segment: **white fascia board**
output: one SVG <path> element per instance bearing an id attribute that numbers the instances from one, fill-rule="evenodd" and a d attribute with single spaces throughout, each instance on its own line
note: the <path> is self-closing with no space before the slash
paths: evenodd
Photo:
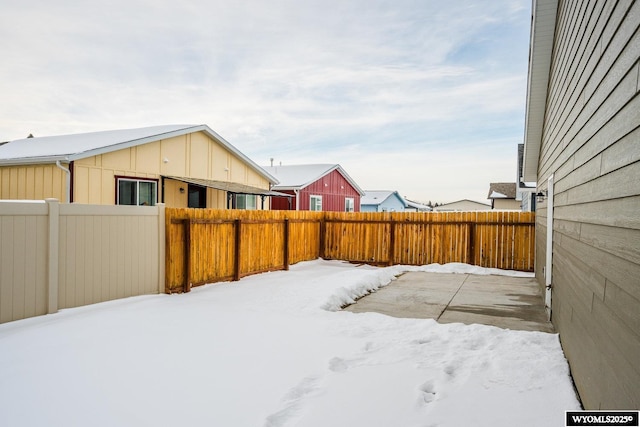
<path id="1" fill-rule="evenodd" d="M 201 131 L 219 143 L 251 167 L 255 171 L 270 182 L 271 185 L 279 183 L 277 179 L 271 175 L 241 152 L 235 147 L 206 125 L 198 125 L 187 127 L 173 131 L 154 135 L 113 145 L 102 147 L 96 149 L 70 155 L 65 158 L 71 161 L 81 159 L 124 149 L 138 146 L 163 139 L 167 139 Z"/>
<path id="2" fill-rule="evenodd" d="M 145 144 L 163 139 L 166 139 L 191 133 L 198 131 L 200 126 L 191 126 L 177 130 L 136 139 L 102 147 L 82 152 L 69 155 L 66 157 L 71 161 L 108 153 Z"/>
<path id="3" fill-rule="evenodd" d="M 343 168 L 338 164 L 331 167 L 322 173 L 322 174 L 308 182 L 305 183 L 297 187 L 299 189 L 303 189 L 327 175 L 334 171 L 334 170 L 338 170 L 343 176 L 352 186 L 359 193 L 361 197 L 365 195 L 365 193 L 355 182 Z"/>
<path id="4" fill-rule="evenodd" d="M 207 134 L 212 138 L 217 140 L 230 151 L 241 159 L 249 165 L 253 169 L 259 174 L 269 181 L 273 185 L 277 185 L 280 181 L 254 162 L 248 157 L 241 152 L 234 146 L 223 138 L 218 134 L 206 125 L 202 125 L 197 128 L 202 128 L 193 131 L 201 130 Z"/>
<path id="5" fill-rule="evenodd" d="M 21 165 L 44 164 L 54 164 L 58 161 L 68 164 L 70 161 L 68 156 L 44 156 L 42 157 L 16 158 L 14 159 L 0 159 L 0 166 L 16 166 Z"/>
<path id="6" fill-rule="evenodd" d="M 273 187 L 271 187 L 275 190 L 282 191 L 288 190 L 291 191 L 297 191 L 303 188 L 304 187 L 298 186 L 285 186 L 273 185 Z"/>
<path id="7" fill-rule="evenodd" d="M 538 161 L 541 147 L 550 71 L 555 31 L 557 8 L 557 0 L 533 0 L 532 9 L 532 18 L 530 42 L 529 67 L 527 86 L 523 168 L 523 176 L 525 181 L 533 182 L 537 180 Z"/>
<path id="8" fill-rule="evenodd" d="M 331 172 L 339 167 L 339 165 L 334 165 L 316 177 L 313 178 L 309 181 L 294 187 L 301 190 L 314 183 L 330 173 Z"/>
<path id="9" fill-rule="evenodd" d="M 365 193 L 349 175 L 339 164 L 335 167 L 330 170 L 338 169 L 345 178 L 359 193 L 361 197 L 365 195 Z"/>
<path id="10" fill-rule="evenodd" d="M 406 209 L 409 206 L 407 201 L 400 195 L 398 191 L 393 191 L 392 194 L 395 194 L 397 197 L 401 202 Z"/>

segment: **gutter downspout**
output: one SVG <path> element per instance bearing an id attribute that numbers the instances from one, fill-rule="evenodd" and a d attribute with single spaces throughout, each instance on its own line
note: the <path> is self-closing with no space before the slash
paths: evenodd
<path id="1" fill-rule="evenodd" d="M 60 169 L 65 172 L 66 176 L 66 188 L 65 201 L 66 203 L 70 203 L 71 197 L 71 190 L 70 192 L 71 184 L 71 171 L 68 169 L 62 166 L 59 160 L 56 161 L 56 166 Z"/>
<path id="2" fill-rule="evenodd" d="M 296 199 L 296 209 L 294 210 L 298 211 L 300 210 L 300 209 L 299 190 L 293 189 Z"/>

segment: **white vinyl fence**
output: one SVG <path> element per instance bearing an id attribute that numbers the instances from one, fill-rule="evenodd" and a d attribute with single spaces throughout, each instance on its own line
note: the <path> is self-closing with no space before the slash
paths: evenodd
<path id="1" fill-rule="evenodd" d="M 56 312 L 58 310 L 133 296 L 164 292 L 165 242 L 164 206 L 120 206 L 61 204 L 54 198 L 43 202 L 31 201 L 0 201 L 0 323 Z"/>

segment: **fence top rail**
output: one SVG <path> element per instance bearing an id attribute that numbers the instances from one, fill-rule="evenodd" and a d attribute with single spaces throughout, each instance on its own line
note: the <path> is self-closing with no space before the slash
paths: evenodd
<path id="1" fill-rule="evenodd" d="M 490 226 L 494 225 L 511 226 L 534 226 L 535 222 L 528 221 L 524 222 L 510 221 L 432 221 L 398 220 L 393 219 L 385 220 L 370 220 L 364 219 L 360 220 L 346 219 L 327 219 L 323 220 L 315 219 L 292 219 L 288 218 L 278 219 L 217 219 L 195 218 L 171 218 L 171 224 L 182 224 L 186 223 L 197 224 L 231 224 L 237 222 L 244 224 L 272 224 L 288 222 L 293 223 L 319 223 L 323 221 L 329 223 L 377 224 L 412 225 L 463 225 Z"/>
<path id="2" fill-rule="evenodd" d="M 535 225 L 535 222 L 526 221 L 528 222 L 507 221 L 503 222 L 497 221 L 427 221 L 405 220 L 397 220 L 393 219 L 385 220 L 368 220 L 364 219 L 360 220 L 342 219 L 326 219 L 325 222 L 330 223 L 353 223 L 376 224 L 398 224 L 421 225 L 496 225 L 519 226 L 526 226 Z"/>
<path id="3" fill-rule="evenodd" d="M 281 219 L 266 219 L 262 220 L 258 219 L 217 219 L 195 218 L 171 218 L 171 224 L 182 224 L 186 223 L 197 224 L 232 224 L 236 222 L 240 222 L 243 224 L 281 224 L 286 222 L 293 223 L 319 223 L 322 221 L 318 219 L 291 219 L 287 218 Z"/>

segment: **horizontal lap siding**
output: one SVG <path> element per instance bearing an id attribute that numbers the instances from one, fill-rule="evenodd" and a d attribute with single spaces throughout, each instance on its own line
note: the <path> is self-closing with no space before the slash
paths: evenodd
<path id="1" fill-rule="evenodd" d="M 545 189 L 548 176 L 554 174 L 554 223 L 552 320 L 558 330 L 578 388 L 585 407 L 592 409 L 640 408 L 640 303 L 640 161 L 640 98 L 639 94 L 640 20 L 640 3 L 627 0 L 615 2 L 576 2 L 560 1 L 546 115 L 538 174 L 539 187 Z M 546 201 L 538 209 L 536 253 L 538 280 L 544 281 L 541 271 L 546 254 Z"/>

